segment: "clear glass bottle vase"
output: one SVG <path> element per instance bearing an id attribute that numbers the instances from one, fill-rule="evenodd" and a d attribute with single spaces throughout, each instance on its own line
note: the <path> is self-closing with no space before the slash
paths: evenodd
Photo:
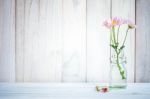
<path id="1" fill-rule="evenodd" d="M 127 74 L 126 65 L 127 61 L 126 63 L 126 58 L 124 52 L 124 51 L 123 49 L 119 55 L 118 56 L 115 52 L 113 48 L 111 51 L 110 67 L 110 79 L 109 84 L 110 88 L 126 88 L 127 86 Z"/>

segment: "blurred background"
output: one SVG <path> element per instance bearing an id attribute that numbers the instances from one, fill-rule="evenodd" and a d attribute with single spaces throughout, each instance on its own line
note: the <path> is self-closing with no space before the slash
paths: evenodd
<path id="1" fill-rule="evenodd" d="M 108 82 L 109 78 L 110 56 L 110 49 L 109 42 L 110 38 L 109 30 L 108 30 L 102 26 L 102 22 L 106 19 L 111 17 L 118 16 L 131 19 L 137 25 L 137 29 L 130 31 L 127 41 L 126 48 L 125 52 L 127 56 L 127 60 L 128 82 L 150 82 L 150 23 L 150 0 L 0 0 L 0 82 L 68 82 L 96 82 L 103 83 Z M 121 32 L 120 35 L 124 35 Z"/>

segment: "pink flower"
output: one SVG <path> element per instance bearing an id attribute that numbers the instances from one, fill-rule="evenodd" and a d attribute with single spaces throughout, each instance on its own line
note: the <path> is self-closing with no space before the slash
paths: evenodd
<path id="1" fill-rule="evenodd" d="M 96 86 L 96 90 L 99 92 L 100 92 L 104 93 L 109 92 L 109 87 L 107 86 L 103 86 L 99 87 L 101 86 Z"/>
<path id="2" fill-rule="evenodd" d="M 103 27 L 104 26 L 109 29 L 113 26 L 112 25 L 110 18 L 109 20 L 105 20 L 103 23 Z"/>
<path id="3" fill-rule="evenodd" d="M 103 88 L 102 87 L 101 92 L 105 93 L 110 91 L 109 90 L 106 86 L 105 88 Z"/>
<path id="4" fill-rule="evenodd" d="M 113 19 L 112 17 L 112 26 L 115 26 L 124 24 L 124 20 L 122 18 L 118 17 L 114 17 Z"/>
<path id="5" fill-rule="evenodd" d="M 132 29 L 136 27 L 136 25 L 130 20 L 123 19 L 119 17 L 114 17 L 114 18 L 107 20 L 106 19 L 103 23 L 103 25 L 109 29 L 111 29 L 111 28 L 116 26 L 120 26 L 124 24 L 127 24 L 129 29 Z"/>
<path id="6" fill-rule="evenodd" d="M 128 24 L 128 28 L 131 29 L 137 28 L 136 27 L 136 26 L 132 21 L 128 19 L 127 21 L 126 19 L 126 24 Z"/>
<path id="7" fill-rule="evenodd" d="M 111 28 L 114 26 L 119 26 L 123 24 L 125 24 L 125 20 L 119 17 L 114 17 L 114 18 L 107 20 L 106 19 L 103 23 L 104 26 L 110 29 Z"/>

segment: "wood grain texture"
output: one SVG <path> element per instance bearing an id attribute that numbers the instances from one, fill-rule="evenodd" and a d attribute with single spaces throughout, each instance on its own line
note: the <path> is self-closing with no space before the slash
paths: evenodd
<path id="1" fill-rule="evenodd" d="M 91 0 L 0 0 L 0 56 L 0 76 L 0 81 L 15 81 L 15 73 L 16 75 L 16 81 L 19 82 L 87 82 L 108 82 L 109 78 L 109 72 L 110 64 L 109 60 L 110 56 L 110 50 L 109 41 L 110 39 L 109 30 L 102 26 L 103 21 L 111 16 L 121 16 L 127 18 L 135 19 L 135 0 L 111 0 Z M 141 39 L 138 33 L 136 38 L 143 41 L 137 44 L 137 70 L 136 75 L 140 77 L 136 81 L 147 81 L 148 76 L 149 72 L 148 63 L 149 56 L 148 50 L 149 48 L 148 43 L 142 44 L 146 38 L 146 42 L 149 42 L 148 36 L 149 29 L 147 28 L 144 33 L 144 37 Z M 133 82 L 134 78 L 134 45 L 135 35 L 133 30 L 129 35 L 126 49 L 128 66 L 127 64 L 128 76 L 128 82 Z M 145 9 L 148 9 L 148 5 L 143 7 L 141 10 L 140 6 L 147 1 L 142 1 L 138 0 L 137 2 L 140 10 L 137 14 L 141 11 L 147 16 L 139 16 L 137 22 L 145 27 L 149 25 L 148 20 L 145 26 L 145 20 L 148 19 L 149 13 L 144 12 Z M 141 32 L 145 29 L 139 28 L 138 32 Z M 139 58 L 144 51 L 142 60 Z M 141 64 L 145 64 L 143 68 L 140 67 Z M 147 70 L 144 74 L 142 70 Z M 16 35 L 14 30 L 16 27 Z M 145 48 L 140 48 L 141 45 Z M 143 20 L 143 24 L 142 22 L 138 20 Z M 16 10 L 16 16 L 14 15 Z M 140 80 L 143 78 L 145 80 Z M 146 60 L 143 58 L 146 57 Z"/>
<path id="2" fill-rule="evenodd" d="M 109 72 L 110 64 L 109 60 L 110 56 L 110 49 L 109 42 L 110 38 L 109 34 L 109 30 L 102 26 L 102 22 L 106 19 L 110 18 L 110 0 L 87 0 L 87 81 L 90 82 L 108 82 L 109 78 Z"/>
<path id="3" fill-rule="evenodd" d="M 150 82 L 150 75 L 149 77 L 150 73 L 150 43 L 149 45 L 150 41 L 150 13 L 149 8 L 150 10 L 150 1 L 148 0 L 136 0 L 136 22 L 137 26 L 136 35 L 136 82 Z"/>
<path id="4" fill-rule="evenodd" d="M 0 0 L 0 81 L 5 82 L 14 82 L 15 80 L 15 0 Z"/>
<path id="5" fill-rule="evenodd" d="M 106 84 L 96 83 L 98 84 L 92 83 L 50 83 L 46 83 L 42 84 L 38 83 L 23 83 L 11 84 L 1 83 L 0 86 L 0 99 L 111 99 L 149 99 L 150 95 L 150 84 L 148 83 L 144 83 L 128 84 L 128 86 L 126 89 L 122 90 L 111 89 L 108 93 L 97 92 L 95 89 L 95 86 L 98 85 L 104 85 Z"/>
<path id="6" fill-rule="evenodd" d="M 125 49 L 125 51 L 124 51 L 126 55 L 127 62 L 126 66 L 128 74 L 127 72 L 127 81 L 130 82 L 134 82 L 134 75 L 135 59 L 135 32 L 134 30 L 130 30 L 128 34 L 128 35 L 125 46 L 126 46 Z M 112 17 L 119 16 L 125 18 L 127 18 L 131 19 L 134 23 L 135 21 L 135 0 L 112 0 Z M 121 39 L 123 37 L 125 36 L 124 34 L 126 33 L 122 33 L 127 29 L 123 27 L 120 32 L 122 32 L 119 34 Z"/>
<path id="7" fill-rule="evenodd" d="M 25 15 L 24 17 L 25 13 L 25 5 L 24 0 L 16 0 L 16 80 L 17 82 L 22 81 L 23 81 L 24 77 L 23 76 L 24 72 L 23 67 L 24 69 L 24 39 L 25 31 L 24 27 L 25 23 Z"/>
<path id="8" fill-rule="evenodd" d="M 17 0 L 17 10 L 16 44 L 16 69 L 17 81 L 25 82 L 44 81 L 51 81 L 49 82 L 57 81 L 61 81 L 65 82 L 72 81 L 85 81 L 85 72 L 86 68 L 85 55 L 85 42 L 86 34 L 85 36 L 86 26 L 86 4 L 85 0 L 84 1 L 74 0 L 63 0 L 63 2 L 60 0 Z"/>
<path id="9" fill-rule="evenodd" d="M 17 40 L 16 47 L 16 69 L 17 81 L 32 82 L 36 81 L 41 82 L 45 81 L 45 82 L 49 81 L 52 82 L 60 81 L 61 79 L 61 75 L 62 55 L 62 41 L 61 22 L 62 8 L 62 4 L 61 0 L 17 0 L 17 9 L 16 7 L 17 12 L 17 16 L 16 39 Z"/>
<path id="10" fill-rule="evenodd" d="M 86 0 L 63 0 L 63 59 L 62 76 L 62 81 L 65 82 L 81 82 L 85 81 L 86 77 Z"/>

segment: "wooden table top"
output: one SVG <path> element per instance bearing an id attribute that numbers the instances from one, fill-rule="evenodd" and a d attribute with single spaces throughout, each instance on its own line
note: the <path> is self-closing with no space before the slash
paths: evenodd
<path id="1" fill-rule="evenodd" d="M 107 84 L 91 83 L 0 83 L 0 99 L 150 99 L 150 83 L 132 83 L 128 84 L 126 89 L 112 89 L 108 92 L 107 93 L 97 92 L 95 87 L 98 85 L 98 86 L 102 86 Z"/>

